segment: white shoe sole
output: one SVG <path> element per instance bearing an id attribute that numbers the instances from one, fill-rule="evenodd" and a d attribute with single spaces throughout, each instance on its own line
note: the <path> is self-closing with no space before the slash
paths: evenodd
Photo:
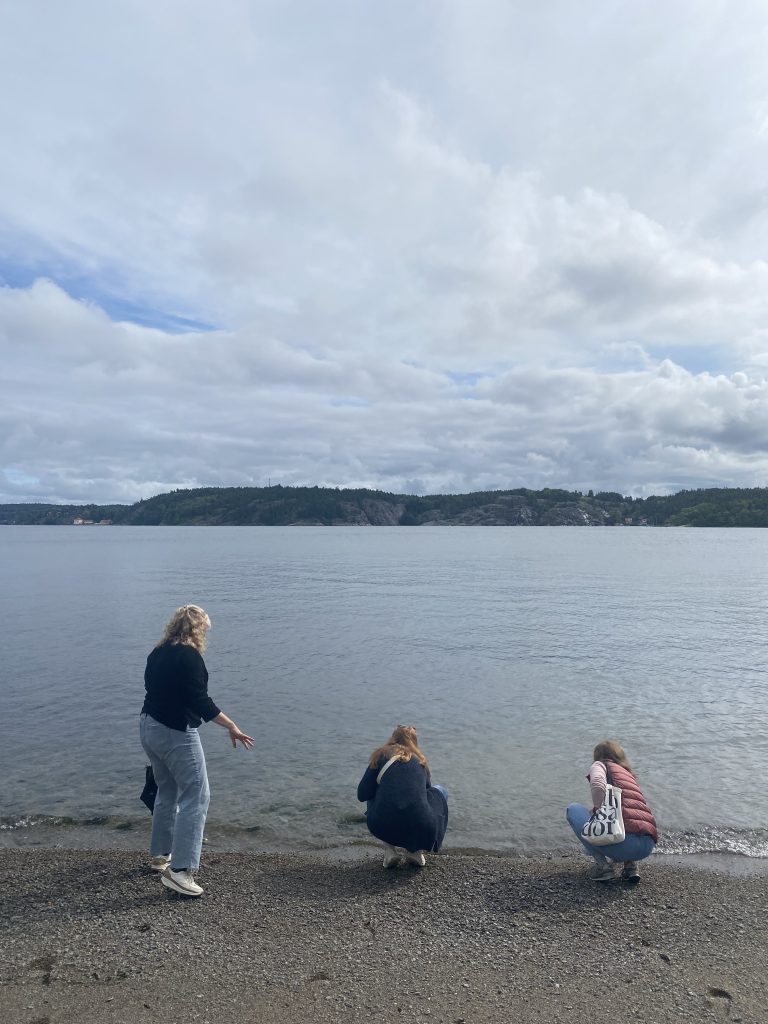
<path id="1" fill-rule="evenodd" d="M 161 879 L 162 884 L 167 888 L 181 895 L 189 897 L 198 897 L 202 895 L 204 891 L 201 887 L 196 892 L 181 886 L 171 879 L 162 874 Z"/>

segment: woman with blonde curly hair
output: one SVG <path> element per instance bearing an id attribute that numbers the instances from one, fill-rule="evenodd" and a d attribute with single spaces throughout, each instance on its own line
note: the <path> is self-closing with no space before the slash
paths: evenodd
<path id="1" fill-rule="evenodd" d="M 198 732 L 201 722 L 212 721 L 228 729 L 233 748 L 239 743 L 249 750 L 254 741 L 218 708 L 208 694 L 208 674 L 202 655 L 211 620 L 202 608 L 189 604 L 177 609 L 165 629 L 163 637 L 148 656 L 144 679 L 146 693 L 140 721 L 141 743 L 150 761 L 157 786 L 154 808 L 150 849 L 150 868 L 160 874 L 164 886 L 185 896 L 199 897 L 204 890 L 195 880 L 194 873 L 199 867 L 201 847 L 210 794 L 204 754 Z"/>
<path id="2" fill-rule="evenodd" d="M 402 859 L 421 868 L 425 865 L 424 851 L 438 852 L 442 844 L 448 821 L 447 793 L 443 787 L 432 784 L 427 759 L 419 747 L 416 731 L 412 726 L 398 725 L 387 742 L 374 751 L 357 790 L 358 801 L 367 801 L 367 823 L 369 832 L 384 843 L 385 853 L 383 864 L 385 868 L 395 867 Z"/>

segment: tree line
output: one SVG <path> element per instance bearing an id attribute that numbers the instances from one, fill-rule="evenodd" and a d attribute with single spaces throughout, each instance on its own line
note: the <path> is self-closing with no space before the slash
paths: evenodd
<path id="1" fill-rule="evenodd" d="M 274 486 L 264 487 L 241 487 L 180 489 L 141 500 L 131 505 L 60 505 L 29 503 L 0 505 L 0 525 L 70 525 L 76 520 L 117 525 L 333 525 L 354 524 L 414 526 L 432 524 L 543 525 L 670 526 L 711 527 L 768 527 L 768 488 L 713 488 L 681 491 L 672 495 L 635 498 L 608 491 L 586 492 L 547 488 L 539 490 L 524 488 L 456 494 L 414 496 L 367 489 Z"/>

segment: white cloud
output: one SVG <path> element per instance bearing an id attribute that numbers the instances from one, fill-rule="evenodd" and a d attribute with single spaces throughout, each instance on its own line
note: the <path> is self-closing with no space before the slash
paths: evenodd
<path id="1" fill-rule="evenodd" d="M 768 478 L 768 381 L 740 372 L 730 375 L 693 374 L 667 360 L 612 374 L 592 368 L 555 369 L 532 365 L 469 381 L 405 364 L 395 354 L 363 359 L 353 351 L 319 357 L 268 338 L 263 345 L 251 331 L 181 335 L 109 321 L 99 309 L 74 301 L 51 283 L 41 282 L 29 291 L 0 290 L 0 359 L 14 371 L 0 415 L 0 459 L 6 470 L 0 500 L 132 500 L 171 487 L 215 484 L 312 483 L 437 491 L 529 485 L 641 491 L 715 482 L 743 485 Z"/>
<path id="2" fill-rule="evenodd" d="M 309 3 L 137 3 L 109 10 L 92 0 L 60 6 L 18 5 L 9 11 L 0 46 L 0 130 L 8 142 L 0 170 L 0 335 L 7 372 L 0 416 L 6 497 L 131 498 L 183 483 L 309 482 L 439 490 L 543 484 L 643 491 L 703 483 L 764 483 L 768 297 L 765 100 L 767 11 L 755 0 L 732 7 L 713 0 L 638 11 L 628 1 L 598 10 L 561 2 L 538 6 L 489 0 L 424 7 L 397 1 L 374 9 L 342 1 L 334 19 Z M 216 328 L 172 333 L 162 327 L 181 316 Z"/>

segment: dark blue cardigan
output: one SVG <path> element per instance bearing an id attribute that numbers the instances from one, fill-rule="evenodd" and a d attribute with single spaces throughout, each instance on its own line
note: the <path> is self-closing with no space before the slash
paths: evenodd
<path id="1" fill-rule="evenodd" d="M 446 799 L 440 791 L 431 786 L 429 773 L 413 756 L 408 762 L 395 761 L 383 776 L 381 783 L 377 783 L 377 774 L 388 759 L 382 758 L 376 768 L 368 768 L 359 783 L 357 792 L 358 800 L 367 802 L 367 824 L 372 835 L 384 842 L 414 852 L 420 850 L 437 853 L 442 845 L 448 821 L 448 808 Z"/>

